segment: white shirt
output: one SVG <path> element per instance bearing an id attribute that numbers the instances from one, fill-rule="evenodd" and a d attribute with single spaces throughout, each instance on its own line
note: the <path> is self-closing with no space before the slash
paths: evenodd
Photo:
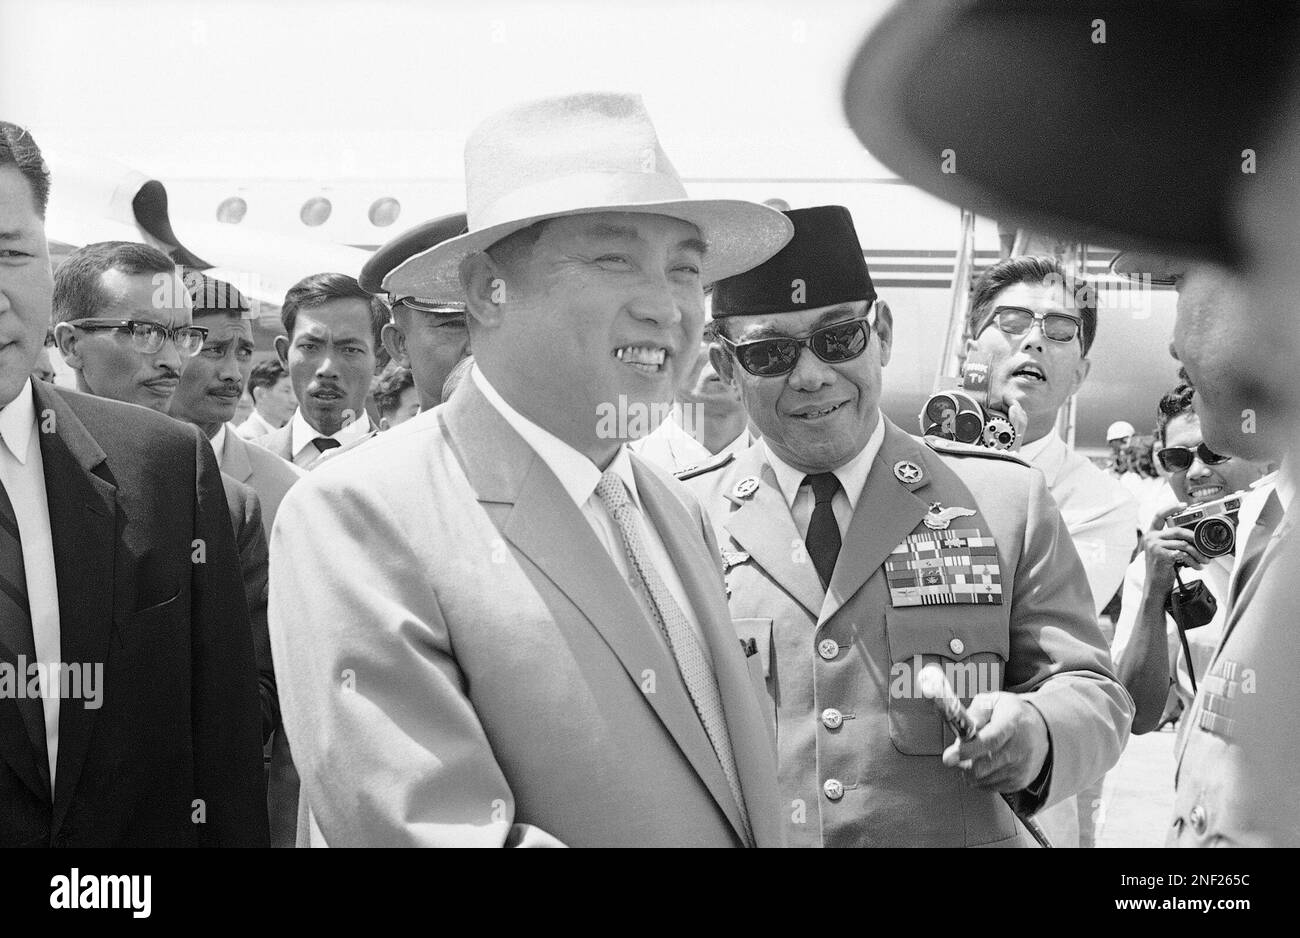
<path id="1" fill-rule="evenodd" d="M 840 489 L 834 495 L 831 506 L 843 539 L 846 535 L 857 503 L 875 458 L 883 444 L 884 422 L 878 411 L 876 428 L 861 451 L 846 463 L 832 471 L 840 483 Z M 769 465 L 773 468 L 780 489 L 793 518 L 800 536 L 806 538 L 815 502 L 811 486 L 804 483 L 805 473 L 790 466 L 775 455 L 764 439 L 763 444 Z"/>
<path id="2" fill-rule="evenodd" d="M 1186 635 L 1193 662 L 1198 688 L 1203 685 L 1226 624 L 1229 601 L 1229 583 L 1235 560 L 1231 554 L 1213 558 L 1202 570 L 1186 567 L 1179 569 L 1179 575 L 1185 586 L 1197 581 L 1204 582 L 1217 602 L 1217 610 L 1212 620 L 1204 626 L 1190 630 Z M 1129 566 L 1124 583 L 1121 610 L 1111 647 L 1112 658 L 1118 662 L 1126 652 L 1134 631 L 1141 608 L 1146 574 L 1146 557 L 1140 553 Z M 1177 625 L 1171 616 L 1166 614 L 1166 640 L 1170 672 L 1174 678 L 1176 695 L 1182 700 L 1185 715 L 1190 713 L 1194 698 Z M 1179 720 L 1178 733 L 1180 739 L 1187 720 Z"/>
<path id="3" fill-rule="evenodd" d="M 1088 459 L 1069 447 L 1053 430 L 1040 439 L 1023 445 L 1017 455 L 1042 472 L 1084 566 L 1097 613 L 1104 608 L 1121 585 L 1138 539 L 1139 510 L 1137 501 L 1125 485 L 1097 467 Z"/>
<path id="4" fill-rule="evenodd" d="M 715 457 L 730 453 L 738 454 L 752 445 L 754 439 L 746 426 L 739 435 L 716 454 L 710 453 L 708 449 L 683 428 L 678 419 L 679 412 L 675 409 L 673 414 L 662 422 L 656 430 L 644 437 L 628 444 L 630 449 L 643 459 L 670 473 L 675 473 L 701 464 Z"/>
<path id="5" fill-rule="evenodd" d="M 227 424 L 223 423 L 216 434 L 209 440 L 213 448 L 219 469 L 223 469 L 223 451 L 225 443 L 227 431 Z"/>
<path id="6" fill-rule="evenodd" d="M 263 417 L 258 411 L 254 410 L 245 420 L 235 428 L 235 433 L 243 439 L 252 440 L 270 433 L 278 429 Z"/>
<path id="7" fill-rule="evenodd" d="M 621 533 L 596 492 L 602 472 L 591 460 L 568 444 L 520 414 L 499 393 L 475 364 L 470 371 L 471 378 L 490 403 L 546 464 L 584 516 L 626 582 L 633 583 Z M 633 504 L 637 508 L 641 538 L 653 565 L 703 644 L 703 634 L 674 564 L 656 530 L 642 511 L 627 447 L 622 446 L 608 468 L 622 479 Z M 641 589 L 633 585 L 633 591 L 651 623 L 655 620 Z"/>
<path id="8" fill-rule="evenodd" d="M 21 537 L 27 591 L 37 660 L 45 665 L 57 665 L 60 660 L 61 638 L 57 583 L 43 462 L 39 442 L 33 392 L 29 381 L 14 399 L 0 410 L 0 476 L 14 509 Z M 55 782 L 57 758 L 60 699 L 57 694 L 46 695 L 43 688 L 42 698 L 51 785 Z M 26 682 L 27 676 L 20 674 L 16 679 Z M 54 668 L 45 673 L 59 673 Z"/>
<path id="9" fill-rule="evenodd" d="M 291 450 L 294 464 L 304 469 L 309 468 L 320 458 L 322 451 L 315 446 L 313 441 L 324 436 L 307 422 L 300 408 L 295 413 L 291 421 Z M 359 418 L 328 437 L 339 442 L 341 446 L 358 440 L 370 433 L 372 428 L 368 415 L 363 409 Z"/>

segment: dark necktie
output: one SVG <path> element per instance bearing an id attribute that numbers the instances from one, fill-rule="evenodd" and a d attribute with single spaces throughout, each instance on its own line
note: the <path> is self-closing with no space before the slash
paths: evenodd
<path id="1" fill-rule="evenodd" d="M 1229 604 L 1235 606 L 1242 591 L 1256 570 L 1268 544 L 1283 514 L 1282 507 L 1275 489 L 1268 496 L 1257 521 L 1247 536 L 1242 552 L 1238 575 L 1234 581 Z"/>
<path id="2" fill-rule="evenodd" d="M 815 503 L 805 540 L 808 552 L 824 588 L 828 588 L 841 545 L 841 537 L 837 521 L 832 510 L 832 499 L 841 486 L 835 474 L 828 472 L 806 476 L 805 480 L 812 488 Z"/>
<path id="3" fill-rule="evenodd" d="M 317 437 L 312 442 L 319 452 L 323 453 L 328 450 L 335 448 L 340 447 L 341 443 L 335 439 L 327 437 Z"/>
<path id="4" fill-rule="evenodd" d="M 25 666 L 37 662 L 20 532 L 12 503 L 4 486 L 0 482 L 0 641 L 7 649 L 6 660 L 12 654 L 16 680 L 26 684 L 29 676 Z M 48 759 L 43 706 L 40 699 L 23 694 L 16 701 L 30 740 L 38 756 L 38 766 L 47 766 L 40 773 L 46 777 Z"/>

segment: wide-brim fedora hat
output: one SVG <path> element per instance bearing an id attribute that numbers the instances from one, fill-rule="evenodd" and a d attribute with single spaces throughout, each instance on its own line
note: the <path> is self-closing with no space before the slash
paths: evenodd
<path id="1" fill-rule="evenodd" d="M 536 100 L 511 107 L 489 117 L 469 135 L 464 153 L 468 231 L 408 258 L 385 277 L 382 286 L 391 295 L 446 297 L 462 294 L 458 271 L 464 259 L 541 220 L 598 212 L 646 213 L 670 216 L 696 226 L 707 246 L 701 273 L 706 284 L 748 270 L 771 257 L 789 241 L 794 231 L 788 219 L 775 209 L 758 203 L 732 199 L 691 199 L 663 149 L 640 96 L 620 93 L 585 93 Z"/>
<path id="2" fill-rule="evenodd" d="M 1300 48 L 1300 3 L 1102 0 L 1084 4 L 1038 0 L 899 2 L 874 26 L 852 62 L 844 89 L 844 107 L 853 131 L 876 158 L 913 184 L 941 198 L 987 216 L 1103 244 L 1138 247 L 1237 264 L 1244 253 L 1236 203 L 1257 172 L 1281 171 L 1274 134 L 1285 124 L 1282 111 Z"/>

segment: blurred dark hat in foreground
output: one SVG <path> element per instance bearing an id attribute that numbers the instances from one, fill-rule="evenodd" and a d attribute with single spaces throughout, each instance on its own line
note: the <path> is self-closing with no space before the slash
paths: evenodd
<path id="1" fill-rule="evenodd" d="M 873 155 L 915 186 L 984 215 L 1100 243 L 1127 244 L 1237 264 L 1244 254 L 1234 206 L 1257 175 L 1283 171 L 1273 134 L 1285 125 L 1284 103 L 1300 57 L 1300 4 L 1248 1 L 1228 3 L 1101 0 L 1089 3 L 1012 0 L 944 0 L 938 3 L 899 2 L 870 33 L 850 68 L 843 102 L 852 128 Z"/>

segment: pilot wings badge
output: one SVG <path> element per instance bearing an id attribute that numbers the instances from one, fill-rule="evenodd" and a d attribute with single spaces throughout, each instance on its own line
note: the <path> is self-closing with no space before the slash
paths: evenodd
<path id="1" fill-rule="evenodd" d="M 976 514 L 975 510 L 962 507 L 955 507 L 943 508 L 939 502 L 931 503 L 927 513 L 922 520 L 925 526 L 933 530 L 946 530 L 954 519 L 962 517 L 972 516 Z"/>

